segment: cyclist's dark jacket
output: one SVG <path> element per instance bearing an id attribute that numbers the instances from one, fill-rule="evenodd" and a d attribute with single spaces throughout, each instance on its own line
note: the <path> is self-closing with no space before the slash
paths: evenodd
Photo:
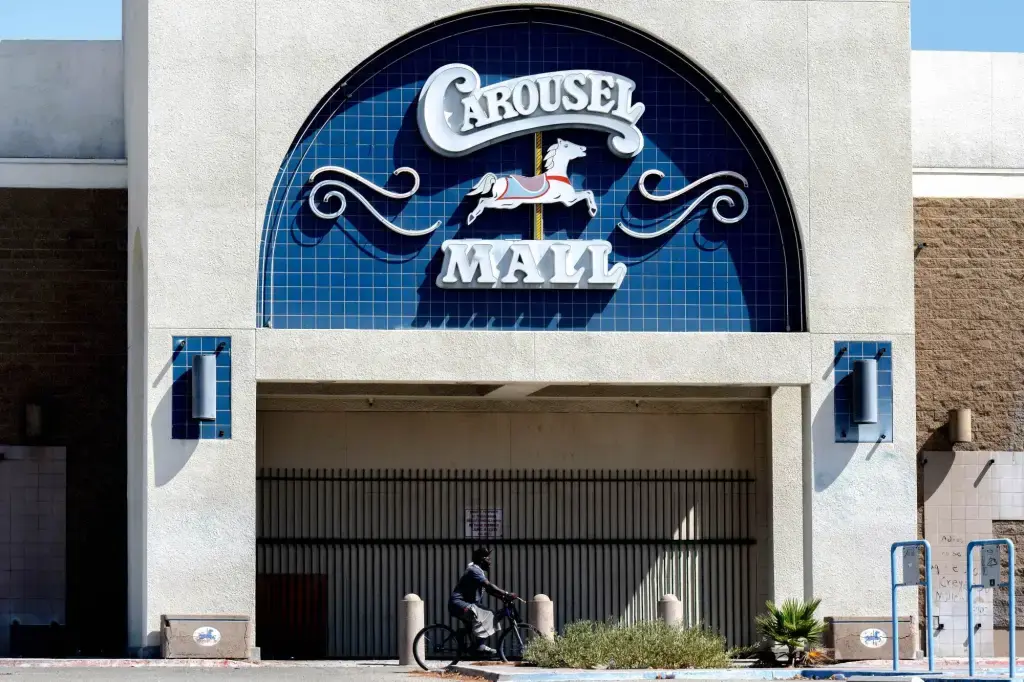
<path id="1" fill-rule="evenodd" d="M 483 593 L 488 579 L 482 569 L 475 564 L 470 564 L 465 572 L 459 580 L 452 593 L 449 600 L 449 610 L 453 616 L 459 617 L 465 614 L 471 606 L 482 604 Z"/>

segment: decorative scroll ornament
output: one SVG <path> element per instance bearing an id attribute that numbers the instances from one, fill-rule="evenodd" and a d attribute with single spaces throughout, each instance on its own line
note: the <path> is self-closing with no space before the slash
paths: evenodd
<path id="1" fill-rule="evenodd" d="M 725 183 L 715 185 L 706 190 L 686 208 L 684 212 L 667 225 L 653 232 L 640 232 L 628 227 L 620 221 L 616 226 L 629 236 L 639 239 L 653 239 L 667 234 L 685 222 L 693 212 L 697 210 L 705 199 L 714 196 L 711 206 L 711 212 L 715 219 L 724 224 L 735 224 L 745 217 L 749 206 L 747 197 L 743 189 L 735 184 Z M 652 176 L 660 179 L 664 177 L 663 171 L 654 169 L 643 172 L 638 182 L 638 189 L 642 196 L 652 201 L 659 202 L 671 201 L 718 178 L 732 178 L 739 181 L 745 189 L 748 185 L 746 178 L 736 172 L 724 171 L 709 174 L 682 188 L 664 195 L 653 195 L 645 185 L 647 179 Z M 721 214 L 720 205 L 724 203 L 729 209 L 735 207 L 736 203 L 730 193 L 738 196 L 742 206 L 738 215 L 730 218 Z"/>
<path id="2" fill-rule="evenodd" d="M 339 179 L 324 179 L 314 185 L 308 197 L 308 204 L 312 212 L 321 219 L 334 220 L 341 216 L 347 208 L 347 200 L 341 190 L 347 191 L 367 209 L 377 220 L 389 229 L 398 234 L 409 237 L 425 236 L 435 231 L 441 224 L 440 219 L 428 227 L 417 230 L 404 229 L 394 224 L 377 211 L 365 197 L 351 185 Z M 313 182 L 317 177 L 327 173 L 339 174 L 357 181 L 384 196 L 393 199 L 408 199 L 419 190 L 420 180 L 418 173 L 410 167 L 401 167 L 393 171 L 393 175 L 409 174 L 413 179 L 413 187 L 405 192 L 393 192 L 376 185 L 350 170 L 336 166 L 323 166 L 312 172 L 308 181 Z M 319 205 L 335 199 L 340 204 L 335 211 L 324 211 Z M 323 188 L 336 188 L 326 192 L 321 194 Z"/>
<path id="3" fill-rule="evenodd" d="M 553 129 L 578 128 L 607 132 L 609 149 L 619 157 L 633 158 L 643 149 L 644 137 L 636 125 L 646 106 L 631 99 L 636 88 L 635 81 L 614 73 L 585 69 L 558 71 L 520 77 L 481 87 L 481 78 L 477 71 L 465 64 L 453 63 L 438 68 L 426 81 L 419 96 L 417 117 L 420 132 L 426 144 L 436 153 L 450 157 L 463 156 L 488 145 L 521 135 Z"/>

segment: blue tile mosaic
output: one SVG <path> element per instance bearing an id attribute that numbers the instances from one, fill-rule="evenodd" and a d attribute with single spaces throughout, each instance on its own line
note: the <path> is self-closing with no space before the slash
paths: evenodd
<path id="1" fill-rule="evenodd" d="M 189 440 L 202 439 L 231 439 L 231 337 L 174 337 L 172 341 L 172 369 L 173 375 L 172 398 L 172 438 Z M 212 422 L 192 419 L 192 358 L 199 354 L 215 354 L 217 358 L 216 395 L 216 420 Z"/>
<path id="2" fill-rule="evenodd" d="M 610 22 L 557 9 L 517 8 L 461 18 L 401 41 L 346 77 L 313 111 L 284 160 L 268 202 L 261 247 L 257 326 L 326 329 L 472 328 L 691 332 L 803 331 L 802 253 L 785 191 L 752 128 L 697 68 L 650 40 Z M 544 146 L 561 137 L 587 147 L 587 156 L 568 166 L 573 186 L 595 192 L 599 214 L 590 219 L 584 203 L 571 207 L 550 205 L 543 208 L 545 238 L 606 239 L 614 246 L 611 261 L 626 263 L 628 271 L 620 290 L 455 290 L 436 287 L 443 240 L 454 238 L 531 238 L 533 207 L 485 212 L 470 226 L 465 219 L 475 203 L 464 195 L 486 172 L 533 174 L 533 135 L 511 139 L 460 158 L 445 158 L 427 149 L 416 124 L 416 103 L 423 82 L 437 67 L 454 62 L 469 64 L 479 72 L 485 85 L 516 76 L 573 68 L 601 69 L 628 76 L 638 84 L 633 98 L 647 107 L 638 124 L 645 136 L 645 149 L 634 159 L 621 159 L 607 150 L 607 134 L 574 128 L 543 133 Z M 640 174 L 653 168 L 664 172 L 656 191 L 666 194 L 710 173 L 731 170 L 748 178 L 749 213 L 731 226 L 714 220 L 705 205 L 671 234 L 647 241 L 629 237 L 615 226 L 620 221 L 638 231 L 655 231 L 677 217 L 696 196 L 660 204 L 644 199 L 636 188 Z M 320 219 L 309 209 L 310 173 L 325 165 L 341 166 L 395 192 L 409 189 L 409 177 L 391 177 L 397 167 L 414 167 L 422 179 L 419 191 L 408 200 L 391 200 L 360 187 L 376 209 L 405 229 L 421 229 L 440 219 L 443 225 L 427 237 L 409 237 L 390 232 L 349 194 L 345 212 L 335 220 Z"/>
<path id="3" fill-rule="evenodd" d="M 835 442 L 859 443 L 876 442 L 893 443 L 893 391 L 892 368 L 892 342 L 837 341 L 834 345 L 836 361 L 834 370 L 835 384 L 833 396 L 835 419 Z M 852 381 L 853 361 L 863 359 L 877 359 L 878 371 L 878 424 L 854 424 L 852 418 Z"/>

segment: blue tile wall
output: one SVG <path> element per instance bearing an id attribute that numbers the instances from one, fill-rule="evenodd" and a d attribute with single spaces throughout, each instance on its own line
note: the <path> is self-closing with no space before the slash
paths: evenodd
<path id="1" fill-rule="evenodd" d="M 172 399 L 172 439 L 231 439 L 231 337 L 174 337 L 172 341 L 172 364 L 173 376 Z M 215 422 L 199 421 L 192 418 L 192 359 L 194 355 L 215 353 L 217 357 L 216 398 L 216 418 Z M 223 349 L 217 349 L 223 343 Z"/>
<path id="2" fill-rule="evenodd" d="M 792 221 L 779 219 L 778 205 L 750 152 L 727 119 L 691 80 L 637 48 L 635 36 L 602 36 L 553 22 L 514 23 L 498 15 L 477 17 L 441 40 L 407 40 L 400 54 L 366 65 L 318 107 L 286 156 L 269 199 L 261 246 L 258 327 L 327 329 L 472 328 L 683 332 L 687 331 L 754 332 L 800 331 L 802 327 L 801 263 L 791 253 L 796 234 Z M 647 105 L 639 122 L 646 148 L 633 160 L 617 158 L 606 147 L 607 134 L 575 129 L 544 133 L 545 147 L 559 137 L 587 146 L 587 156 L 568 166 L 574 187 L 595 191 L 599 212 L 592 220 L 584 206 L 544 206 L 544 237 L 610 240 L 613 246 L 612 262 L 625 262 L 629 272 L 618 291 L 512 290 L 443 290 L 433 284 L 441 263 L 440 243 L 449 238 L 531 238 L 532 207 L 486 211 L 469 227 L 464 220 L 473 203 L 463 197 L 484 172 L 533 174 L 532 136 L 515 138 L 460 158 L 444 158 L 427 149 L 416 126 L 416 100 L 425 79 L 442 64 L 462 62 L 477 68 L 485 85 L 516 76 L 570 68 L 606 69 L 636 80 L 635 100 Z M 654 231 L 679 214 L 688 202 L 658 204 L 642 198 L 635 188 L 641 173 L 654 168 L 666 173 L 656 190 L 665 194 L 708 174 L 729 169 L 748 178 L 749 212 L 741 222 L 729 226 L 711 219 L 706 206 L 669 236 L 651 240 L 631 239 L 615 227 L 619 220 L 636 229 Z M 421 175 L 421 188 L 410 200 L 396 201 L 363 191 L 376 208 L 400 226 L 419 230 L 440 219 L 443 226 L 427 237 L 411 238 L 390 232 L 350 195 L 345 213 L 334 221 L 315 217 L 307 205 L 310 172 L 324 165 L 339 165 L 394 191 L 406 191 L 410 179 L 391 175 L 396 168 L 409 165 Z"/>
<path id="3" fill-rule="evenodd" d="M 835 442 L 859 443 L 874 442 L 893 442 L 893 392 L 892 369 L 892 344 L 887 342 L 838 341 L 833 345 L 836 359 L 835 372 L 834 404 L 835 420 Z M 852 420 L 852 377 L 853 361 L 862 359 L 878 359 L 878 424 L 854 424 Z"/>

